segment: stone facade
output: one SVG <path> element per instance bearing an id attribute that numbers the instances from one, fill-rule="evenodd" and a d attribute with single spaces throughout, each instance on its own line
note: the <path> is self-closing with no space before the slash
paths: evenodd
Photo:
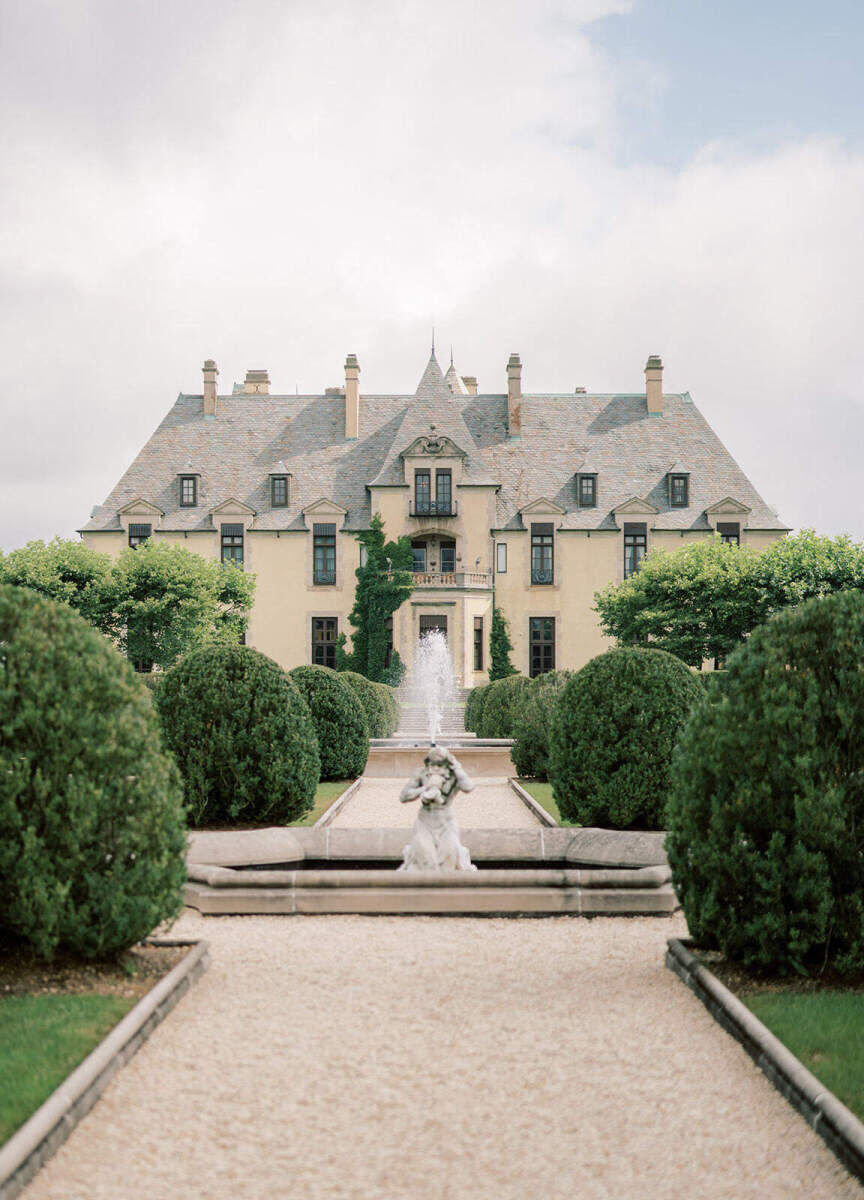
<path id="1" fill-rule="evenodd" d="M 445 626 L 459 682 L 468 687 L 486 680 L 493 601 L 509 620 L 514 666 L 528 674 L 550 666 L 576 668 L 607 647 L 593 611 L 594 592 L 634 568 L 647 549 L 673 549 L 716 532 L 759 549 L 786 532 L 686 394 L 663 394 L 660 358 L 648 359 L 645 392 L 624 394 L 524 392 L 521 359 L 513 353 L 506 364 L 506 393 L 477 394 L 475 378 L 441 370 L 433 353 L 413 395 L 363 395 L 359 388 L 360 365 L 353 354 L 346 361 L 344 386 L 302 396 L 271 394 L 268 373 L 254 370 L 230 395 L 218 394 L 216 362 L 205 363 L 202 395 L 182 394 L 119 483 L 81 531 L 87 544 L 112 553 L 145 536 L 178 543 L 206 556 L 241 559 L 258 581 L 247 641 L 285 666 L 325 659 L 335 634 L 348 633 L 359 547 L 355 535 L 379 511 L 388 537 L 406 533 L 416 548 L 415 591 L 394 617 L 393 644 L 407 663 L 419 632 L 435 624 Z"/>

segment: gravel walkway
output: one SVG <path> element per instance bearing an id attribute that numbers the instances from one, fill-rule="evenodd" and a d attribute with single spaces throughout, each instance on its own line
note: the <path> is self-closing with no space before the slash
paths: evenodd
<path id="1" fill-rule="evenodd" d="M 188 913 L 174 930 L 211 939 L 212 968 L 111 1084 L 96 1107 L 24 1194 L 27 1200 L 358 1200 L 667 1200 L 861 1198 L 858 1185 L 662 962 L 666 937 L 684 932 L 681 919 L 509 920 L 337 917 L 204 919 Z"/>
<path id="2" fill-rule="evenodd" d="M 535 828 L 540 823 L 519 798 L 504 778 L 484 778 L 476 781 L 471 793 L 459 793 L 454 801 L 457 822 L 461 828 Z M 360 786 L 331 823 L 332 828 L 347 828 L 412 827 L 416 818 L 419 803 L 401 803 L 398 798 L 405 781 L 385 778 L 363 778 Z"/>

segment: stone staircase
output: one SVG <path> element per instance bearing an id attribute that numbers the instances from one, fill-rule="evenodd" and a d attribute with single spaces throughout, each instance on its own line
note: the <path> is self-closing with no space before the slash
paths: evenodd
<path id="1" fill-rule="evenodd" d="M 399 727 L 395 737 L 427 738 L 428 734 L 428 720 L 425 706 L 405 704 L 401 706 Z M 443 716 L 440 736 L 443 738 L 466 737 L 464 718 L 464 699 L 455 703 L 445 706 Z"/>

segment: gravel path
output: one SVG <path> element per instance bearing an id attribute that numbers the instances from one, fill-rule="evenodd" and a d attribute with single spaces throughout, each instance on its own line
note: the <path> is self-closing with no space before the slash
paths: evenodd
<path id="1" fill-rule="evenodd" d="M 537 827 L 538 821 L 510 787 L 505 778 L 484 778 L 476 781 L 471 793 L 459 793 L 454 800 L 457 821 L 461 828 L 514 828 Z M 360 786 L 331 823 L 332 828 L 344 827 L 369 828 L 413 826 L 419 807 L 417 803 L 400 803 L 399 797 L 404 781 L 384 778 L 363 778 Z"/>
<path id="2" fill-rule="evenodd" d="M 27 1200 L 385 1200 L 666 1200 L 861 1198 L 858 1185 L 662 962 L 666 937 L 684 932 L 680 919 L 497 919 L 200 917 L 187 913 L 174 931 L 210 938 L 213 966 L 112 1083 L 96 1107 L 24 1194 Z"/>

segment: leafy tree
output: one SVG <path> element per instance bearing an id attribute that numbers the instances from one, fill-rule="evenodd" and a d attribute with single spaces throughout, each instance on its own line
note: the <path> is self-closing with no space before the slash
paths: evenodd
<path id="1" fill-rule="evenodd" d="M 369 529 L 359 532 L 357 539 L 366 549 L 366 562 L 354 572 L 357 580 L 354 603 L 349 619 L 354 629 L 351 652 L 346 652 L 344 635 L 340 637 L 337 649 L 337 670 L 351 670 L 372 680 L 395 685 L 400 681 L 403 667 L 396 651 L 392 651 L 390 665 L 385 665 L 388 642 L 387 622 L 413 590 L 413 559 L 409 537 L 403 536 L 394 541 L 385 541 L 383 520 L 377 512 L 372 518 Z"/>
<path id="2" fill-rule="evenodd" d="M 510 660 L 510 654 L 513 648 L 509 637 L 508 624 L 501 611 L 497 606 L 493 606 L 490 636 L 490 658 L 489 677 L 492 682 L 517 673 L 517 669 L 512 664 Z"/>
<path id="3" fill-rule="evenodd" d="M 132 662 L 148 669 L 152 663 L 166 669 L 189 649 L 207 640 L 236 644 L 246 627 L 254 590 L 254 578 L 236 567 L 206 559 L 179 546 L 149 540 L 136 548 L 128 548 L 121 552 L 114 568 L 120 646 Z"/>
<path id="4" fill-rule="evenodd" d="M 94 550 L 80 541 L 56 539 L 50 542 L 34 541 L 5 555 L 0 554 L 0 583 L 26 587 L 44 596 L 73 608 L 92 625 L 108 636 L 115 636 L 117 629 L 116 608 L 116 586 L 110 557 Z"/>
<path id="5" fill-rule="evenodd" d="M 811 597 L 843 590 L 864 588 L 864 548 L 843 537 L 830 539 L 806 530 L 794 536 L 781 539 L 762 552 L 723 544 L 718 538 L 692 543 L 673 553 L 656 551 L 647 556 L 638 572 L 623 583 L 609 585 L 594 596 L 602 630 L 623 645 L 649 643 L 676 655 L 695 668 L 705 660 L 725 658 L 759 625 L 781 610 Z"/>

